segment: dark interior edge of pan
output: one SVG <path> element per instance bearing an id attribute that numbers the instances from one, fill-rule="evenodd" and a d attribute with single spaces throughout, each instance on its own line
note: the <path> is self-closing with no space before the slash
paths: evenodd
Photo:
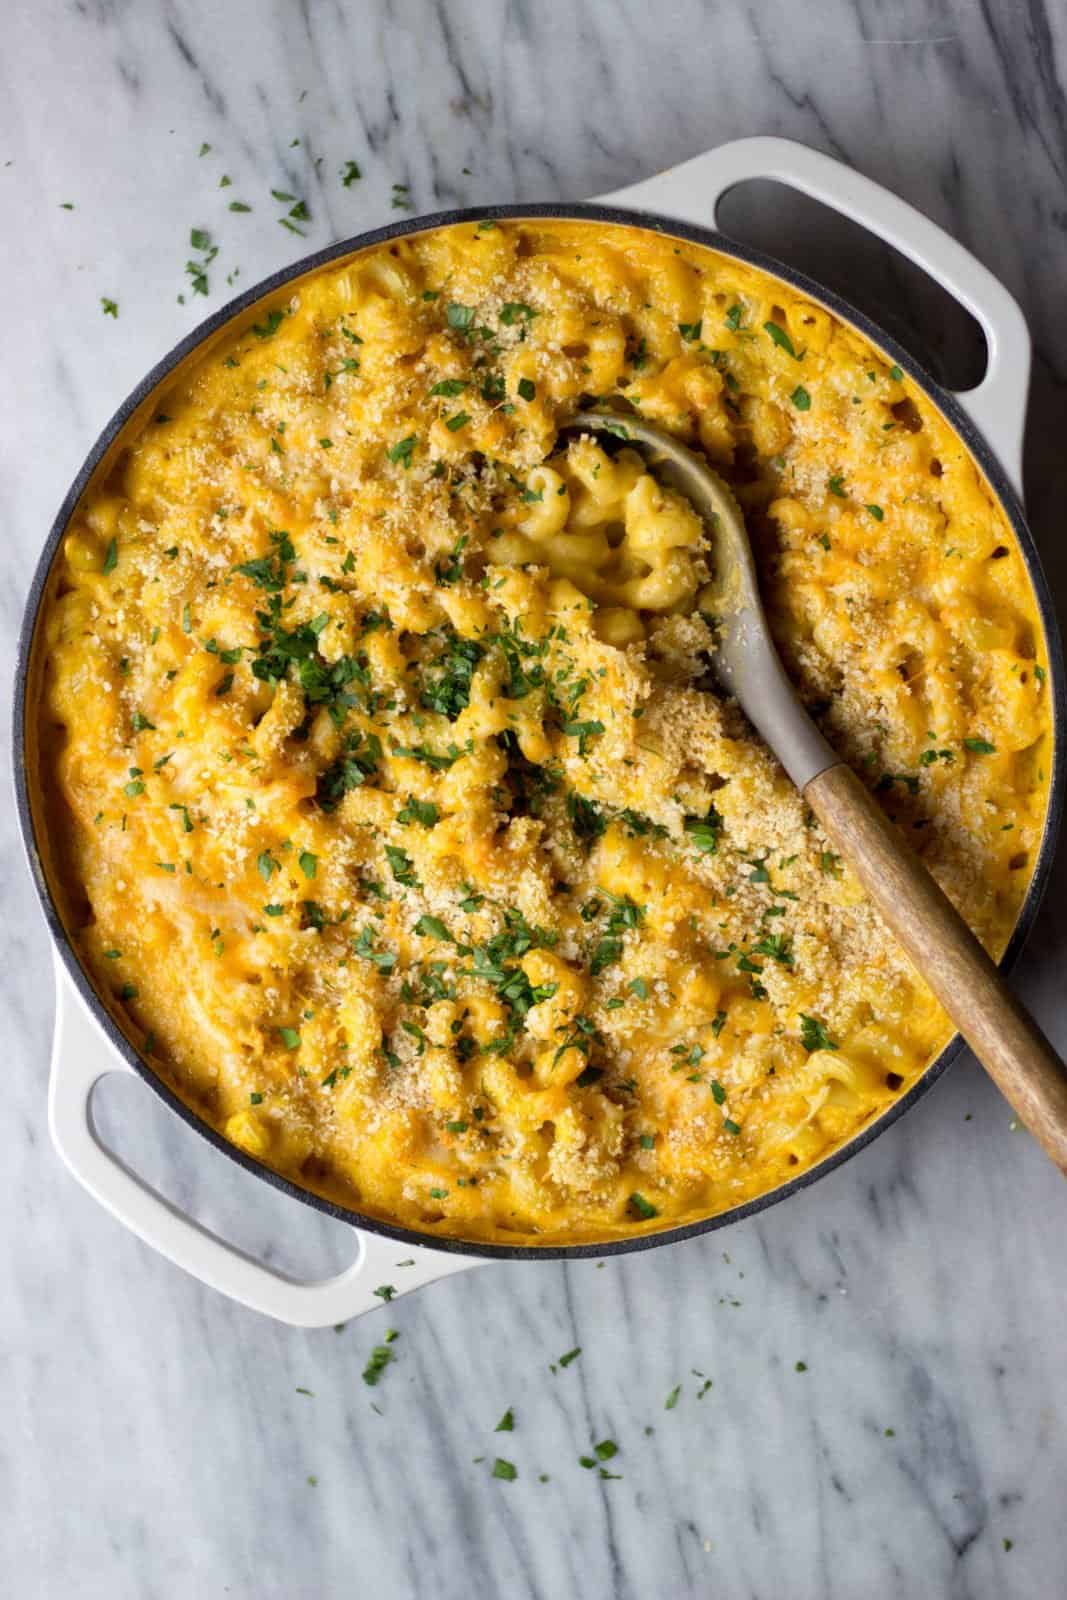
<path id="1" fill-rule="evenodd" d="M 1067 704 L 1063 648 L 1054 606 L 1039 556 L 1016 493 L 996 457 L 954 396 L 945 390 L 883 329 L 840 297 L 774 257 L 705 228 L 645 211 L 592 204 L 547 203 L 458 209 L 408 219 L 332 244 L 265 278 L 204 320 L 159 361 L 112 415 L 75 478 L 54 521 L 30 585 L 18 642 L 13 729 L 13 766 L 18 817 L 32 876 L 50 933 L 72 983 L 111 1046 L 178 1116 L 223 1154 L 280 1191 L 336 1219 L 406 1245 L 489 1259 L 549 1260 L 603 1257 L 679 1242 L 756 1215 L 816 1182 L 861 1151 L 916 1104 L 964 1048 L 956 1034 L 909 1090 L 843 1146 L 777 1188 L 719 1214 L 676 1227 L 598 1243 L 534 1246 L 473 1241 L 436 1235 L 379 1220 L 316 1195 L 255 1160 L 228 1141 L 186 1105 L 147 1064 L 122 1033 L 99 998 L 73 948 L 53 898 L 36 840 L 25 757 L 28 677 L 37 618 L 56 551 L 71 516 L 98 465 L 133 413 L 185 358 L 214 333 L 270 295 L 329 263 L 372 246 L 439 227 L 483 220 L 531 219 L 591 221 L 628 225 L 691 241 L 741 260 L 787 282 L 860 331 L 911 375 L 960 436 L 983 470 L 1016 535 L 1036 597 L 1047 644 L 1053 715 L 1053 755 L 1045 829 L 1027 894 L 1000 966 L 1010 972 L 1029 934 L 1049 878 L 1064 804 Z"/>

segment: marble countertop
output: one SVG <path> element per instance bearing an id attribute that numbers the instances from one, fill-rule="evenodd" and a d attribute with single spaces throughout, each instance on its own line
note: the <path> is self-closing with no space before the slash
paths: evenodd
<path id="1" fill-rule="evenodd" d="M 49 1145 L 44 1107 L 53 995 L 47 941 L 7 810 L 1 972 L 11 1074 L 0 1104 L 5 1200 L 0 1213 L 0 1589 L 24 1600 L 171 1600 L 190 1594 L 293 1600 L 367 1593 L 383 1600 L 507 1600 L 855 1597 L 1058 1600 L 1067 1585 L 1065 1367 L 1067 1190 L 968 1057 L 872 1148 L 786 1205 L 699 1241 L 605 1262 L 494 1265 L 438 1284 L 335 1332 L 295 1333 L 205 1291 L 124 1232 L 69 1179 Z M 0 131 L 5 372 L 0 387 L 0 495 L 6 532 L 0 610 L 6 664 L 36 555 L 63 492 L 104 420 L 151 363 L 227 295 L 314 247 L 418 209 L 601 194 L 741 133 L 785 133 L 848 160 L 942 221 L 1008 283 L 1028 312 L 1038 352 L 1027 457 L 1027 500 L 1054 586 L 1063 597 L 1067 327 L 1061 311 L 1067 168 L 1067 13 L 1052 4 L 959 0 L 774 0 L 733 7 L 690 0 L 586 0 L 573 6 L 472 0 L 256 5 L 247 0 L 11 0 L 5 12 Z M 348 1258 L 349 1234 L 242 1174 L 177 1124 L 134 1080 L 107 1084 L 101 1118 L 116 1147 L 197 1215 L 277 1263 L 310 1273 Z M 853 288 L 908 322 L 924 303 L 880 252 L 833 246 L 821 224 L 758 192 L 735 217 L 787 259 L 811 251 L 865 281 Z M 1019 973 L 1018 985 L 1062 1050 L 1065 876 L 1060 865 Z M 207 228 L 219 245 L 207 300 L 191 296 L 189 228 Z M 279 227 L 271 187 L 307 200 L 306 241 Z M 389 1327 L 396 1359 L 373 1391 L 360 1372 Z M 619 1444 L 607 1479 L 577 1459 L 606 1436 Z M 513 1483 L 490 1476 L 496 1455 L 517 1464 Z M 351 160 L 364 175 L 345 188 L 338 173 Z"/>

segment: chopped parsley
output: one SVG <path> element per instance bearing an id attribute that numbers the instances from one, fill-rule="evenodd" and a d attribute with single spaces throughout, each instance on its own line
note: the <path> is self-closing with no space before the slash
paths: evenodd
<path id="1" fill-rule="evenodd" d="M 394 879 L 401 884 L 410 887 L 419 887 L 419 881 L 415 873 L 411 859 L 404 850 L 392 845 L 387 844 L 384 848 Z"/>
<path id="2" fill-rule="evenodd" d="M 263 323 L 252 323 L 251 332 L 261 340 L 273 336 L 277 331 L 284 319 L 285 312 L 276 308 L 268 312 Z"/>
<path id="3" fill-rule="evenodd" d="M 563 723 L 563 731 L 567 736 L 577 738 L 579 756 L 586 756 L 588 739 L 605 731 L 605 725 L 597 719 L 587 719 L 585 720 L 570 720 Z"/>
<path id="4" fill-rule="evenodd" d="M 819 1050 L 835 1050 L 839 1048 L 838 1043 L 832 1039 L 823 1023 L 817 1018 L 800 1013 L 800 1024 L 801 1041 L 805 1050 L 810 1053 Z"/>
<path id="5" fill-rule="evenodd" d="M 414 433 L 402 439 L 387 450 L 387 459 L 394 464 L 399 464 L 406 470 L 411 467 L 413 454 L 417 441 L 417 437 Z"/>
<path id="6" fill-rule="evenodd" d="M 801 359 L 794 348 L 788 332 L 777 323 L 773 321 L 766 321 L 763 326 L 773 343 L 784 351 L 795 360 Z"/>
<path id="7" fill-rule="evenodd" d="M 377 1386 L 385 1369 L 395 1357 L 389 1343 L 374 1347 L 362 1374 L 363 1381 L 369 1386 Z"/>
<path id="8" fill-rule="evenodd" d="M 712 804 L 709 808 L 707 815 L 703 818 L 687 817 L 684 823 L 684 830 L 690 837 L 699 854 L 710 855 L 717 853 L 720 837 L 723 827 L 723 819 Z"/>
<path id="9" fill-rule="evenodd" d="M 474 672 L 484 653 L 484 648 L 478 641 L 460 636 L 450 625 L 440 629 L 441 651 L 428 665 L 428 670 L 423 677 L 423 687 L 420 694 L 420 703 L 424 708 L 437 712 L 453 722 L 469 706 L 471 686 Z"/>
<path id="10" fill-rule="evenodd" d="M 439 819 L 439 809 L 433 802 L 424 802 L 409 794 L 407 802 L 397 815 L 397 822 L 403 825 L 418 823 L 427 828 L 433 828 Z"/>
<path id="11" fill-rule="evenodd" d="M 499 319 L 504 326 L 512 326 L 524 322 L 528 322 L 538 315 L 537 311 L 526 302 L 506 302 L 501 308 Z"/>
<path id="12" fill-rule="evenodd" d="M 638 905 L 628 896 L 619 898 L 607 895 L 607 891 L 601 891 L 612 901 L 613 907 L 606 924 L 604 932 L 593 951 L 590 963 L 590 974 L 594 977 L 618 960 L 621 956 L 625 931 L 637 928 L 645 913 L 645 908 Z"/>

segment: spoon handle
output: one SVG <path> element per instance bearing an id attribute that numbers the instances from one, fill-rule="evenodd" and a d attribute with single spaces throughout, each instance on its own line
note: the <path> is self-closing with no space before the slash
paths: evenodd
<path id="1" fill-rule="evenodd" d="M 996 966 L 942 890 L 849 766 L 840 762 L 822 772 L 805 786 L 803 796 L 842 856 L 846 859 L 902 947 L 1011 1106 L 1060 1170 L 1067 1177 L 1067 1069 L 1039 1028 L 1008 988 Z"/>

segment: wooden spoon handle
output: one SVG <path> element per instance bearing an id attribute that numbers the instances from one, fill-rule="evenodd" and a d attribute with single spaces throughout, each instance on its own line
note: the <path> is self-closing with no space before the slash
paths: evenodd
<path id="1" fill-rule="evenodd" d="M 1060 1170 L 1067 1176 L 1067 1069 L 1029 1015 L 1010 992 L 995 965 L 954 907 L 852 770 L 843 763 L 827 768 L 804 788 L 804 797 L 842 856 L 850 865 L 908 956 L 1012 1107 Z"/>

